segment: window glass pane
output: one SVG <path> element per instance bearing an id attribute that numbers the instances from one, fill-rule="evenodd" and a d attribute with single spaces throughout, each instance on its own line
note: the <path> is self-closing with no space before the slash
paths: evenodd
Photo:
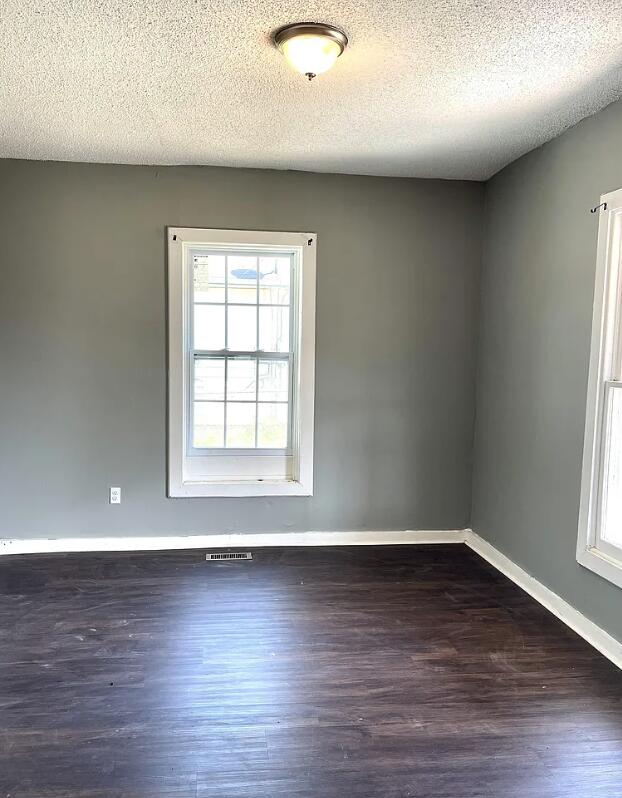
<path id="1" fill-rule="evenodd" d="M 285 307 L 259 307 L 259 349 L 268 352 L 289 352 L 289 308 Z"/>
<path id="2" fill-rule="evenodd" d="M 290 286 L 291 262 L 289 257 L 259 257 L 260 286 L 259 299 L 260 304 L 290 304 Z"/>
<path id="3" fill-rule="evenodd" d="M 289 365 L 287 361 L 264 360 L 259 360 L 259 382 L 258 399 L 261 401 L 287 401 L 289 394 Z"/>
<path id="4" fill-rule="evenodd" d="M 194 255 L 193 262 L 194 302 L 225 302 L 225 255 Z"/>
<path id="5" fill-rule="evenodd" d="M 219 350 L 224 349 L 225 343 L 224 328 L 225 310 L 224 306 L 198 305 L 194 305 L 194 348 L 201 350 Z"/>
<path id="6" fill-rule="evenodd" d="M 209 359 L 195 359 L 194 364 L 194 398 L 198 400 L 224 400 L 225 358 L 211 358 Z"/>
<path id="7" fill-rule="evenodd" d="M 256 397 L 256 360 L 248 358 L 233 359 L 229 357 L 227 368 L 227 400 L 250 400 L 255 401 Z"/>
<path id="8" fill-rule="evenodd" d="M 224 403 L 220 402 L 194 402 L 193 409 L 194 417 L 193 440 L 193 446 L 199 448 L 222 447 L 224 440 Z"/>
<path id="9" fill-rule="evenodd" d="M 248 307 L 228 306 L 228 350 L 254 351 L 257 347 L 257 307 Z"/>
<path id="10" fill-rule="evenodd" d="M 227 301 L 231 303 L 245 303 L 256 304 L 257 300 L 257 258 L 253 256 L 228 256 L 227 262 L 228 280 L 228 288 Z"/>
<path id="11" fill-rule="evenodd" d="M 606 483 L 604 489 L 603 515 L 601 527 L 601 533 L 604 540 L 611 544 L 622 548 L 622 388 L 609 388 L 609 450 L 605 453 L 606 477 Z"/>
<path id="12" fill-rule="evenodd" d="M 255 435 L 256 405 L 253 403 L 245 403 L 241 404 L 233 402 L 227 402 L 227 415 L 226 446 L 229 448 L 253 448 L 255 445 Z"/>
<path id="13" fill-rule="evenodd" d="M 288 404 L 258 404 L 258 441 L 257 443 L 259 448 L 286 448 L 287 444 L 288 410 Z"/>

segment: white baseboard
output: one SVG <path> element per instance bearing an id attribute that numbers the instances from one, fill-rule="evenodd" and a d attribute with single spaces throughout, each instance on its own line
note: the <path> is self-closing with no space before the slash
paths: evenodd
<path id="1" fill-rule="evenodd" d="M 347 531 L 326 531 L 247 533 L 159 536 L 110 537 L 35 539 L 0 539 L 0 555 L 47 553 L 165 550 L 203 548 L 235 548 L 288 546 L 374 545 L 464 543 L 467 530 L 456 530 Z"/>
<path id="2" fill-rule="evenodd" d="M 31 539 L 0 539 L 0 555 L 48 553 L 136 551 L 148 551 L 203 548 L 239 548 L 285 546 L 378 545 L 400 545 L 464 543 L 529 594 L 617 666 L 622 668 L 622 644 L 584 616 L 567 602 L 533 577 L 470 529 L 450 530 L 345 531 L 324 531 L 216 534 L 196 535 Z"/>
<path id="3" fill-rule="evenodd" d="M 525 591 L 622 670 L 622 644 L 597 625 L 588 619 L 562 598 L 533 577 L 477 534 L 468 530 L 465 537 L 465 542 L 469 547 Z"/>

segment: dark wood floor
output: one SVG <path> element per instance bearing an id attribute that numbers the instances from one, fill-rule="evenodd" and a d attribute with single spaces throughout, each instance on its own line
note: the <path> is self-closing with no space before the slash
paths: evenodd
<path id="1" fill-rule="evenodd" d="M 0 557 L 0 797 L 11 798 L 470 798 L 619 798 L 622 794 L 622 673 L 472 552 L 462 546 L 255 549 L 253 562 L 207 564 L 202 552 Z"/>

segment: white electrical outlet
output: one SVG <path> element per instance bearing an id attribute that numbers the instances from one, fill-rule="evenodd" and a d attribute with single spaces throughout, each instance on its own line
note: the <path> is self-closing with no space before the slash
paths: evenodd
<path id="1" fill-rule="evenodd" d="M 109 492 L 109 500 L 110 504 L 121 504 L 121 487 L 110 487 Z"/>

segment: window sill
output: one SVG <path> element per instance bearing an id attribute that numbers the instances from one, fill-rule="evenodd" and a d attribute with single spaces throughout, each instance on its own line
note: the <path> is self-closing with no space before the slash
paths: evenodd
<path id="1" fill-rule="evenodd" d="M 229 497 L 235 498 L 244 497 L 297 496 L 313 496 L 312 485 L 308 485 L 298 481 L 282 481 L 254 480 L 252 481 L 226 482 L 186 482 L 169 486 L 168 497 L 173 498 Z"/>
<path id="2" fill-rule="evenodd" d="M 591 547 L 579 551 L 577 554 L 577 560 L 579 564 L 599 575 L 617 586 L 622 588 L 622 561 L 612 558 L 595 548 Z"/>

